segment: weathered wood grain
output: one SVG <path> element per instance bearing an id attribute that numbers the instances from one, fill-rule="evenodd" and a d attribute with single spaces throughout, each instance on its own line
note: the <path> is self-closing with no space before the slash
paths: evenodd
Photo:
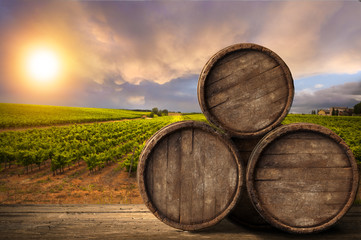
<path id="1" fill-rule="evenodd" d="M 346 179 L 333 179 L 319 180 L 321 179 L 314 180 L 308 179 L 302 178 L 304 179 L 294 179 L 290 181 L 257 181 L 257 191 L 265 193 L 276 191 L 278 193 L 287 193 L 310 192 L 325 192 L 325 190 L 328 192 L 344 192 L 345 190 L 350 188 L 350 178 Z"/>
<path id="2" fill-rule="evenodd" d="M 356 196 L 359 176 L 354 156 L 342 139 L 330 130 L 318 125 L 301 123 L 282 126 L 272 131 L 263 138 L 255 148 L 250 157 L 246 177 L 247 187 L 251 200 L 258 211 L 271 225 L 293 233 L 307 233 L 321 231 L 333 225 L 348 211 Z"/>
<path id="3" fill-rule="evenodd" d="M 211 226 L 222 220 L 234 206 L 240 195 L 244 179 L 242 163 L 240 162 L 238 152 L 232 142 L 225 136 L 217 132 L 205 123 L 190 121 L 186 121 L 170 125 L 160 130 L 148 141 L 141 154 L 138 169 L 138 176 L 140 191 L 145 203 L 154 214 L 162 221 L 174 227 L 187 230 L 196 230 Z"/>
<path id="4" fill-rule="evenodd" d="M 330 167 L 322 168 L 306 167 L 304 168 L 257 168 L 254 178 L 255 181 L 279 181 L 286 182 L 289 180 L 293 181 L 296 179 L 302 180 L 306 179 L 310 181 L 327 180 L 352 180 L 352 167 L 340 168 L 328 168 Z M 302 161 L 301 157 L 299 161 Z M 317 158 L 314 160 L 317 161 Z"/>
<path id="5" fill-rule="evenodd" d="M 193 146 L 194 151 L 192 155 L 193 157 L 193 161 L 189 161 L 194 163 L 194 168 L 188 170 L 193 174 L 189 174 L 192 176 L 192 188 L 187 190 L 192 192 L 192 209 L 193 211 L 189 217 L 193 221 L 189 224 L 202 222 L 204 218 L 203 217 L 204 209 L 203 204 L 205 197 L 205 185 L 203 181 L 198 181 L 205 178 L 205 174 L 203 170 L 205 165 L 204 157 L 204 153 L 201 148 L 205 139 L 200 138 L 198 134 L 194 134 L 195 130 L 192 130 L 193 132 L 192 140 L 194 145 Z"/>
<path id="6" fill-rule="evenodd" d="M 181 183 L 180 196 L 180 218 L 179 222 L 182 224 L 191 224 L 192 221 L 200 221 L 196 219 L 192 219 L 193 214 L 191 212 L 196 211 L 199 209 L 192 209 L 193 204 L 192 199 L 193 192 L 188 190 L 193 189 L 193 180 L 192 175 L 186 173 L 190 171 L 195 171 L 195 164 L 194 166 L 195 161 L 182 161 L 181 170 L 181 176 L 184 176 Z M 183 131 L 182 132 L 182 138 L 181 145 L 182 143 L 181 149 L 182 153 L 180 155 L 185 158 L 189 158 L 193 151 L 194 146 L 193 139 L 194 139 L 193 134 L 193 129 L 188 129 Z"/>
<path id="7" fill-rule="evenodd" d="M 215 226 L 202 231 L 192 232 L 184 231 L 173 228 L 160 221 L 143 204 L 135 205 L 122 205 L 118 204 L 106 205 L 88 205 L 72 204 L 70 205 L 0 205 L 0 239 L 7 239 L 11 240 L 16 239 L 53 239 L 57 240 L 70 239 L 152 239 L 213 239 L 220 240 L 227 239 L 234 240 L 243 239 L 247 240 L 266 239 L 277 240 L 290 239 L 294 239 L 296 236 L 275 229 L 257 230 L 234 225 L 225 219 Z M 330 239 L 334 240 L 345 239 L 358 239 L 361 234 L 361 206 L 353 206 L 347 214 L 333 228 L 321 233 L 304 236 L 297 236 L 297 239 Z"/>
<path id="8" fill-rule="evenodd" d="M 237 44 L 228 47 L 215 54 L 207 63 L 203 69 L 198 82 L 198 100 L 202 110 L 208 121 L 225 130 L 231 135 L 240 137 L 249 136 L 258 136 L 263 135 L 278 125 L 287 114 L 292 103 L 294 91 L 292 76 L 287 66 L 280 57 L 270 50 L 255 44 Z"/>
<path id="9" fill-rule="evenodd" d="M 285 154 L 268 154 L 267 157 L 263 159 L 263 161 L 258 163 L 258 168 L 302 168 L 300 167 L 309 168 L 322 168 L 331 167 L 338 168 L 349 167 L 350 165 L 344 153 L 334 153 L 330 156 L 329 154 L 321 153 L 300 153 L 296 154 L 290 153 Z M 314 159 L 317 158 L 317 161 Z M 302 159 L 302 161 L 299 160 Z"/>

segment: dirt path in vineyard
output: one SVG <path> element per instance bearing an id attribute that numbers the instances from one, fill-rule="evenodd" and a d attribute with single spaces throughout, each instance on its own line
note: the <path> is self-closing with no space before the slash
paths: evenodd
<path id="1" fill-rule="evenodd" d="M 64 173 L 54 176 L 50 169 L 50 161 L 46 165 L 27 174 L 24 171 L 23 167 L 17 167 L 13 166 L 12 168 L 3 170 L 0 174 L 0 204 L 120 204 L 137 204 L 142 202 L 138 189 L 135 173 L 133 173 L 130 178 L 127 173 L 119 169 L 118 165 L 114 164 L 94 173 L 89 173 L 84 162 L 69 169 L 67 168 Z"/>

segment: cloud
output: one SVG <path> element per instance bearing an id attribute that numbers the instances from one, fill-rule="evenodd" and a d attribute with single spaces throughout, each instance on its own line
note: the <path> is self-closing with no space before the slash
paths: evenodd
<path id="1" fill-rule="evenodd" d="M 231 2 L 224 3 L 214 2 L 178 2 L 168 3 L 155 2 L 135 5 L 127 4 L 87 4 L 87 10 L 88 14 L 85 18 L 88 24 L 84 24 L 92 34 L 84 37 L 92 38 L 91 45 L 93 56 L 98 66 L 120 76 L 127 82 L 139 84 L 142 80 L 149 80 L 159 83 L 164 83 L 188 74 L 199 74 L 206 61 L 219 50 L 229 45 L 240 42 L 255 42 L 263 45 L 273 50 L 283 58 L 290 67 L 295 78 L 323 73 L 354 73 L 360 70 L 361 57 L 358 53 L 361 49 L 361 27 L 358 23 L 358 19 L 361 14 L 359 3 L 355 8 L 354 3 L 324 2 L 313 3 L 309 2 L 275 2 L 271 3 Z M 98 16 L 96 21 L 88 16 Z"/>
<path id="2" fill-rule="evenodd" d="M 308 91 L 307 89 L 296 93 L 292 107 L 290 112 L 299 113 L 309 113 L 313 110 L 323 108 L 329 108 L 334 106 L 341 107 L 352 107 L 359 102 L 361 102 L 361 80 L 356 82 L 351 82 L 340 85 L 332 86 L 332 87 L 316 91 Z"/>
<path id="3" fill-rule="evenodd" d="M 132 105 L 144 105 L 145 101 L 145 97 L 143 96 L 132 96 L 127 98 L 128 102 Z"/>
<path id="4" fill-rule="evenodd" d="M 313 87 L 317 89 L 320 88 L 324 87 L 324 85 L 322 84 L 317 84 Z"/>
<path id="5" fill-rule="evenodd" d="M 200 112 L 200 108 L 198 104 L 197 95 L 197 89 L 198 75 L 191 75 L 186 77 L 175 79 L 164 84 L 160 84 L 149 81 L 143 81 L 138 84 L 124 83 L 120 86 L 114 83 L 113 79 L 108 79 L 101 85 L 94 82 L 90 84 L 85 85 L 81 88 L 76 89 L 71 96 L 68 96 L 69 101 L 73 98 L 73 102 L 67 102 L 71 106 L 92 107 L 130 109 L 150 109 L 157 106 L 160 109 L 167 109 L 171 111 L 194 112 Z"/>
<path id="6" fill-rule="evenodd" d="M 229 1 L 225 2 L 211 1 L 157 1 L 153 2 L 105 1 L 28 1 L 4 0 L 0 7 L 0 25 L 2 32 L 0 50 L 0 88 L 15 92 L 21 87 L 21 83 L 16 84 L 16 75 L 12 69 L 20 46 L 38 42 L 50 42 L 58 47 L 66 55 L 68 69 L 66 75 L 67 83 L 75 89 L 76 94 L 70 93 L 67 101 L 89 106 L 118 107 L 157 107 L 186 111 L 195 111 L 199 109 L 196 98 L 196 81 L 203 67 L 210 57 L 221 49 L 232 44 L 243 42 L 254 42 L 265 46 L 276 52 L 290 68 L 295 79 L 326 73 L 354 73 L 361 70 L 361 26 L 359 22 L 361 11 L 360 2 L 351 2 L 271 1 Z M 295 94 L 299 97 L 312 95 L 304 91 Z"/>
<path id="7" fill-rule="evenodd" d="M 164 83 L 188 74 L 198 74 L 208 59 L 219 50 L 231 44 L 242 42 L 256 42 L 272 49 L 282 57 L 290 67 L 295 77 L 327 72 L 356 72 L 361 64 L 361 57 L 358 53 L 361 49 L 359 17 L 361 13 L 358 3 L 318 2 L 202 2 L 87 2 L 51 1 L 45 4 L 41 1 L 32 1 L 31 4 L 9 4 L 13 15 L 13 28 L 31 29 L 37 33 L 53 36 L 66 35 L 69 41 L 74 41 L 73 48 L 80 74 L 101 84 L 108 74 L 117 76 L 127 82 L 139 84 L 142 80 L 149 80 L 159 83 Z"/>

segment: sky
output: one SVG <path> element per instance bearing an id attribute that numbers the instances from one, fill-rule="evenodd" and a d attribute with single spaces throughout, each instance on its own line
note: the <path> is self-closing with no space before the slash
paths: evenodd
<path id="1" fill-rule="evenodd" d="M 213 54 L 230 45 L 238 43 L 254 43 L 265 46 L 279 55 L 290 68 L 294 80 L 295 96 L 290 113 L 309 113 L 313 110 L 335 106 L 342 107 L 352 107 L 361 100 L 361 2 L 357 0 L 343 1 L 78 1 L 74 0 L 60 1 L 33 1 L 0 0 L 0 102 L 37 104 L 67 106 L 133 109 L 149 109 L 156 107 L 172 111 L 193 112 L 200 112 L 197 96 L 197 84 L 199 75 L 204 65 Z M 34 49 L 48 48 L 55 54 L 59 64 L 59 71 L 52 81 L 39 83 L 34 80 L 25 69 L 25 61 Z"/>

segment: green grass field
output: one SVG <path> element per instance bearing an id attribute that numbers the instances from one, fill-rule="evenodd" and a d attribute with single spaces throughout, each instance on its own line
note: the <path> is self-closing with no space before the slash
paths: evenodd
<path id="1" fill-rule="evenodd" d="M 115 120 L 139 118 L 145 115 L 149 114 L 149 112 L 141 112 L 128 110 L 112 109 L 90 108 L 68 107 L 52 106 L 38 105 L 18 104 L 0 103 L 0 128 L 7 128 L 30 127 L 37 126 L 49 126 L 59 124 L 93 122 L 100 121 Z"/>

